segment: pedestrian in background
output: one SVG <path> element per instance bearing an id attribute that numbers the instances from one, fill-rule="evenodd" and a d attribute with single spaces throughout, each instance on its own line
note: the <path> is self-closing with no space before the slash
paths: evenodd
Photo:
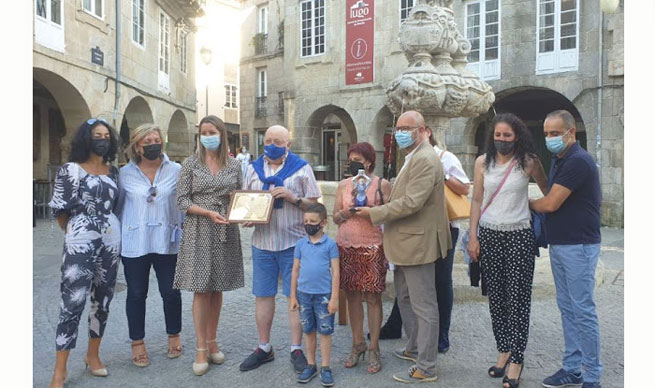
<path id="1" fill-rule="evenodd" d="M 275 198 L 273 210 L 268 224 L 256 224 L 252 237 L 253 293 L 255 297 L 255 311 L 259 340 L 259 345 L 239 366 L 241 371 L 253 370 L 263 363 L 273 361 L 274 354 L 270 340 L 270 336 L 275 310 L 275 298 L 278 288 L 278 278 L 282 276 L 282 292 L 289 299 L 290 293 L 294 249 L 297 243 L 305 234 L 302 209 L 306 209 L 309 204 L 316 202 L 321 195 L 311 167 L 306 161 L 290 151 L 291 143 L 289 131 L 282 126 L 274 125 L 266 130 L 264 137 L 264 153 L 249 166 L 246 180 L 243 185 L 244 190 L 269 190 Z M 301 373 L 308 364 L 301 346 L 302 330 L 298 311 L 287 310 L 291 334 L 290 359 L 296 373 Z M 252 223 L 245 223 L 245 227 L 253 227 Z"/>
<path id="2" fill-rule="evenodd" d="M 67 372 L 66 365 L 70 350 L 76 347 L 79 323 L 88 295 L 90 299 L 88 350 L 84 360 L 94 376 L 106 377 L 108 373 L 99 357 L 99 348 L 108 318 L 109 306 L 114 294 L 120 251 L 120 222 L 116 214 L 118 199 L 118 169 L 109 164 L 115 159 L 118 148 L 117 134 L 105 120 L 92 118 L 82 123 L 72 141 L 69 162 L 61 166 L 55 179 L 52 200 L 48 203 L 59 225 L 65 232 L 63 252 L 60 313 L 56 331 L 56 363 L 50 387 L 63 387 Z"/>
<path id="3" fill-rule="evenodd" d="M 557 303 L 561 314 L 565 348 L 562 365 L 559 371 L 543 380 L 543 387 L 559 387 L 580 385 L 584 388 L 600 388 L 602 369 L 600 358 L 600 333 L 594 298 L 596 268 L 600 253 L 600 217 L 601 193 L 598 168 L 592 157 L 576 142 L 576 129 L 575 120 L 569 111 L 559 110 L 549 113 L 544 122 L 544 133 L 547 147 L 553 156 L 548 182 L 549 193 L 543 198 L 530 202 L 530 206 L 533 210 L 546 213 L 546 229 L 549 245 L 550 261 L 556 288 Z"/>
<path id="4" fill-rule="evenodd" d="M 534 178 L 542 192 L 546 193 L 546 178 L 542 165 L 535 153 L 533 140 L 527 128 L 521 119 L 509 112 L 495 116 L 487 141 L 486 152 L 476 159 L 474 170 L 474 188 L 471 207 L 470 234 L 467 250 L 473 261 L 480 260 L 483 274 L 487 280 L 492 327 L 499 355 L 496 364 L 487 370 L 489 375 L 496 378 L 505 377 L 502 384 L 506 388 L 517 388 L 523 367 L 523 353 L 527 345 L 529 325 L 532 287 L 536 246 L 534 233 L 531 224 L 531 215 L 528 204 L 528 186 L 530 178 Z M 507 363 L 511 363 L 506 374 Z"/>
<path id="5" fill-rule="evenodd" d="M 247 152 L 247 148 L 244 144 L 241 148 L 240 152 L 236 157 L 236 158 L 239 162 L 240 160 L 243 177 L 243 181 L 245 181 L 248 167 L 251 161 L 251 154 Z"/>
<path id="6" fill-rule="evenodd" d="M 353 184 L 353 178 L 346 178 L 339 182 L 336 192 L 333 213 L 333 221 L 339 226 L 336 239 L 339 248 L 341 289 L 346 292 L 348 311 L 352 333 L 352 348 L 349 356 L 344 363 L 345 368 L 355 367 L 368 348 L 368 372 L 377 373 L 381 368 L 379 341 L 380 327 L 382 319 L 382 305 L 381 294 L 385 289 L 387 263 L 383 248 L 383 237 L 381 227 L 372 224 L 370 219 L 356 215 L 352 210 L 355 206 L 356 191 Z M 347 151 L 351 175 L 355 177 L 361 169 L 370 179 L 370 183 L 366 189 L 367 207 L 380 206 L 390 197 L 391 187 L 390 183 L 374 174 L 376 155 L 373 146 L 365 142 L 353 144 Z M 362 304 L 365 300 L 367 305 L 368 326 L 370 333 L 370 346 L 367 346 L 363 333 L 364 310 Z"/>
<path id="7" fill-rule="evenodd" d="M 168 156 L 162 152 L 163 140 L 160 128 L 153 124 L 142 124 L 133 131 L 128 148 L 130 162 L 120 169 L 119 182 L 119 190 L 122 245 L 121 250 L 122 260 L 127 287 L 126 310 L 132 349 L 133 364 L 139 367 L 146 367 L 150 362 L 144 341 L 146 304 L 151 266 L 154 270 L 163 304 L 166 329 L 168 336 L 168 358 L 175 358 L 181 355 L 180 333 L 181 329 L 181 295 L 179 290 L 173 289 L 173 282 L 182 230 L 183 215 L 177 206 L 176 191 L 180 165 L 169 160 Z"/>
<path id="8" fill-rule="evenodd" d="M 215 116 L 211 115 L 201 119 L 199 126 L 199 143 L 195 154 L 185 159 L 180 170 L 177 188 L 177 202 L 180 209 L 186 213 L 181 244 L 175 272 L 174 287 L 194 292 L 192 311 L 195 329 L 197 346 L 195 360 L 192 367 L 194 374 L 203 375 L 209 369 L 209 362 L 220 365 L 226 358 L 217 345 L 217 330 L 223 298 L 223 291 L 228 291 L 243 287 L 244 283 L 243 262 L 238 224 L 228 224 L 226 217 L 231 192 L 240 188 L 242 184 L 241 166 L 237 160 L 228 156 L 227 130 L 222 120 Z"/>
<path id="9" fill-rule="evenodd" d="M 302 328 L 306 338 L 307 364 L 296 380 L 300 383 L 307 383 L 318 374 L 316 358 L 317 337 L 316 332 L 320 335 L 321 370 L 320 377 L 323 386 L 332 386 L 334 381 L 330 365 L 332 337 L 334 330 L 334 315 L 338 309 L 340 280 L 339 252 L 335 241 L 326 235 L 323 230 L 327 224 L 327 211 L 324 205 L 319 203 L 311 203 L 304 212 L 304 227 L 307 235 L 299 240 L 294 249 L 294 258 L 291 283 L 291 293 L 289 307 L 291 311 L 300 310 L 300 317 Z"/>
<path id="10" fill-rule="evenodd" d="M 448 226 L 442 165 L 426 138 L 424 117 L 416 111 L 407 111 L 399 117 L 394 135 L 397 145 L 406 151 L 405 162 L 399 173 L 387 204 L 374 207 L 358 207 L 357 214 L 370 218 L 374 225 L 384 224 L 383 240 L 385 255 L 395 266 L 394 280 L 398 303 L 408 340 L 405 349 L 395 351 L 394 356 L 415 362 L 406 373 L 393 374 L 395 380 L 407 383 L 434 381 L 438 378 L 436 374 L 438 331 L 439 322 L 435 286 L 435 260 L 446 257 L 451 241 Z"/>

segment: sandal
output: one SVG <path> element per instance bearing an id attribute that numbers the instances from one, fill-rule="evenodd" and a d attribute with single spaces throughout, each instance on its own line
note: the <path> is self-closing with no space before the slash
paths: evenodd
<path id="1" fill-rule="evenodd" d="M 182 350 L 182 346 L 180 345 L 174 346 L 170 346 L 169 344 L 167 354 L 169 359 L 177 358 L 180 357 Z M 175 334 L 168 334 L 169 342 L 171 338 L 175 338 L 180 337 L 179 333 Z"/>
<path id="2" fill-rule="evenodd" d="M 218 352 L 214 353 L 209 352 L 209 356 L 208 358 L 210 363 L 221 365 L 219 364 L 223 364 L 225 360 L 225 356 L 223 352 L 219 350 Z M 212 339 L 214 340 L 210 340 L 206 341 L 207 344 L 212 343 L 217 343 L 217 339 Z"/>
<path id="3" fill-rule="evenodd" d="M 504 377 L 503 382 L 503 387 L 506 388 L 518 388 L 519 386 L 519 380 L 520 380 L 523 369 L 524 364 L 522 362 L 519 374 L 519 376 L 515 379 L 511 379 L 506 376 Z"/>
<path id="4" fill-rule="evenodd" d="M 147 367 L 150 363 L 150 361 L 146 351 L 145 350 L 145 343 L 142 339 L 140 342 L 132 342 L 131 347 L 133 348 L 138 346 L 143 345 L 144 349 L 144 353 L 133 356 L 133 364 L 138 367 Z"/>
<path id="5" fill-rule="evenodd" d="M 369 349 L 368 358 L 368 372 L 372 374 L 379 372 L 381 368 L 380 353 L 379 347 L 378 349 Z"/>
<path id="6" fill-rule="evenodd" d="M 356 344 L 352 346 L 351 352 L 349 356 L 344 363 L 345 368 L 350 368 L 355 367 L 358 363 L 361 356 L 362 360 L 365 356 L 365 354 L 367 349 L 367 345 L 364 341 L 363 343 Z"/>
<path id="7" fill-rule="evenodd" d="M 504 366 L 502 367 L 493 366 L 488 369 L 488 373 L 490 377 L 497 378 L 503 377 L 505 375 L 505 371 L 509 363 L 509 356 Z"/>

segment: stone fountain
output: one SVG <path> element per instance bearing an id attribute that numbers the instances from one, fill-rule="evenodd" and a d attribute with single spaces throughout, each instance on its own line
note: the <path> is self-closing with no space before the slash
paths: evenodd
<path id="1" fill-rule="evenodd" d="M 427 125 L 433 129 L 435 139 L 441 147 L 445 146 L 445 131 L 449 126 L 451 117 L 473 117 L 487 112 L 495 98 L 492 88 L 475 74 L 467 70 L 467 56 L 471 49 L 470 43 L 458 30 L 454 18 L 454 13 L 451 7 L 453 0 L 419 0 L 400 27 L 399 42 L 409 63 L 408 68 L 390 84 L 386 91 L 388 107 L 395 116 L 399 116 L 403 111 L 415 110 L 423 114 Z"/>

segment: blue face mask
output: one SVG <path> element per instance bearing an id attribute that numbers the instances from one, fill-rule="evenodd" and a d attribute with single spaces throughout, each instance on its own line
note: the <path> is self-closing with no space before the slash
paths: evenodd
<path id="1" fill-rule="evenodd" d="M 566 144 L 563 140 L 563 134 L 562 136 L 558 136 L 550 138 L 546 138 L 545 140 L 547 149 L 552 153 L 554 154 L 558 154 L 562 152 L 566 149 Z"/>
<path id="2" fill-rule="evenodd" d="M 214 151 L 220 147 L 221 141 L 220 135 L 207 136 L 201 135 L 200 140 L 201 144 L 207 149 L 213 151 Z"/>
<path id="3" fill-rule="evenodd" d="M 402 149 L 409 147 L 415 142 L 412 138 L 412 133 L 409 131 L 396 131 L 395 134 L 395 139 L 398 146 Z"/>
<path id="4" fill-rule="evenodd" d="M 272 160 L 276 160 L 279 159 L 285 155 L 287 150 L 286 147 L 280 147 L 273 144 L 269 144 L 264 147 L 264 152 L 267 157 Z"/>

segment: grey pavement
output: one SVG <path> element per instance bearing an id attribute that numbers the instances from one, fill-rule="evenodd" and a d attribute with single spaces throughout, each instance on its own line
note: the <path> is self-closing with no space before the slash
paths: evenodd
<path id="1" fill-rule="evenodd" d="M 122 265 L 119 271 L 117 291 L 111 304 L 109 320 L 101 348 L 101 358 L 110 372 L 107 378 L 94 377 L 83 367 L 86 342 L 88 304 L 82 319 L 77 347 L 70 352 L 66 387 L 281 387 L 298 386 L 289 358 L 289 337 L 285 298 L 278 296 L 272 338 L 277 360 L 250 372 L 239 372 L 238 365 L 254 348 L 258 342 L 254 314 L 254 298 L 251 293 L 252 271 L 249 240 L 250 230 L 242 229 L 246 286 L 238 290 L 225 293 L 218 331 L 219 344 L 227 359 L 224 365 L 212 365 L 206 375 L 197 378 L 191 371 L 195 344 L 191 311 L 192 293 L 183 291 L 182 357 L 170 361 L 166 356 L 167 343 L 162 306 L 153 272 L 151 276 L 146 318 L 146 342 L 152 365 L 142 369 L 132 365 L 125 310 L 125 284 Z M 438 381 L 428 386 L 443 387 L 502 387 L 501 381 L 487 376 L 486 371 L 495 361 L 497 355 L 493 338 L 487 300 L 480 295 L 480 289 L 469 287 L 464 264 L 457 263 L 454 271 L 455 297 L 450 336 L 451 350 L 438 358 Z M 60 296 L 59 285 L 63 233 L 48 221 L 40 220 L 33 232 L 33 379 L 35 387 L 47 387 L 52 373 L 55 351 L 54 342 Z M 602 228 L 603 242 L 597 282 L 596 299 L 601 328 L 603 372 L 602 387 L 623 387 L 624 371 L 624 264 L 623 229 Z M 563 345 L 560 316 L 556 305 L 547 255 L 537 259 L 529 341 L 525 356 L 525 368 L 521 380 L 521 387 L 540 387 L 543 378 L 559 369 Z M 351 342 L 349 326 L 338 326 L 333 337 L 332 366 L 336 387 L 398 387 L 403 385 L 392 380 L 393 373 L 406 371 L 410 363 L 391 356 L 392 350 L 403 347 L 405 339 L 381 341 L 383 369 L 373 376 L 367 372 L 365 362 L 352 369 L 343 368 L 342 363 L 349 353 Z M 389 315 L 393 301 L 391 288 L 384 296 L 384 320 Z M 305 386 L 318 388 L 321 381 L 317 378 Z"/>

